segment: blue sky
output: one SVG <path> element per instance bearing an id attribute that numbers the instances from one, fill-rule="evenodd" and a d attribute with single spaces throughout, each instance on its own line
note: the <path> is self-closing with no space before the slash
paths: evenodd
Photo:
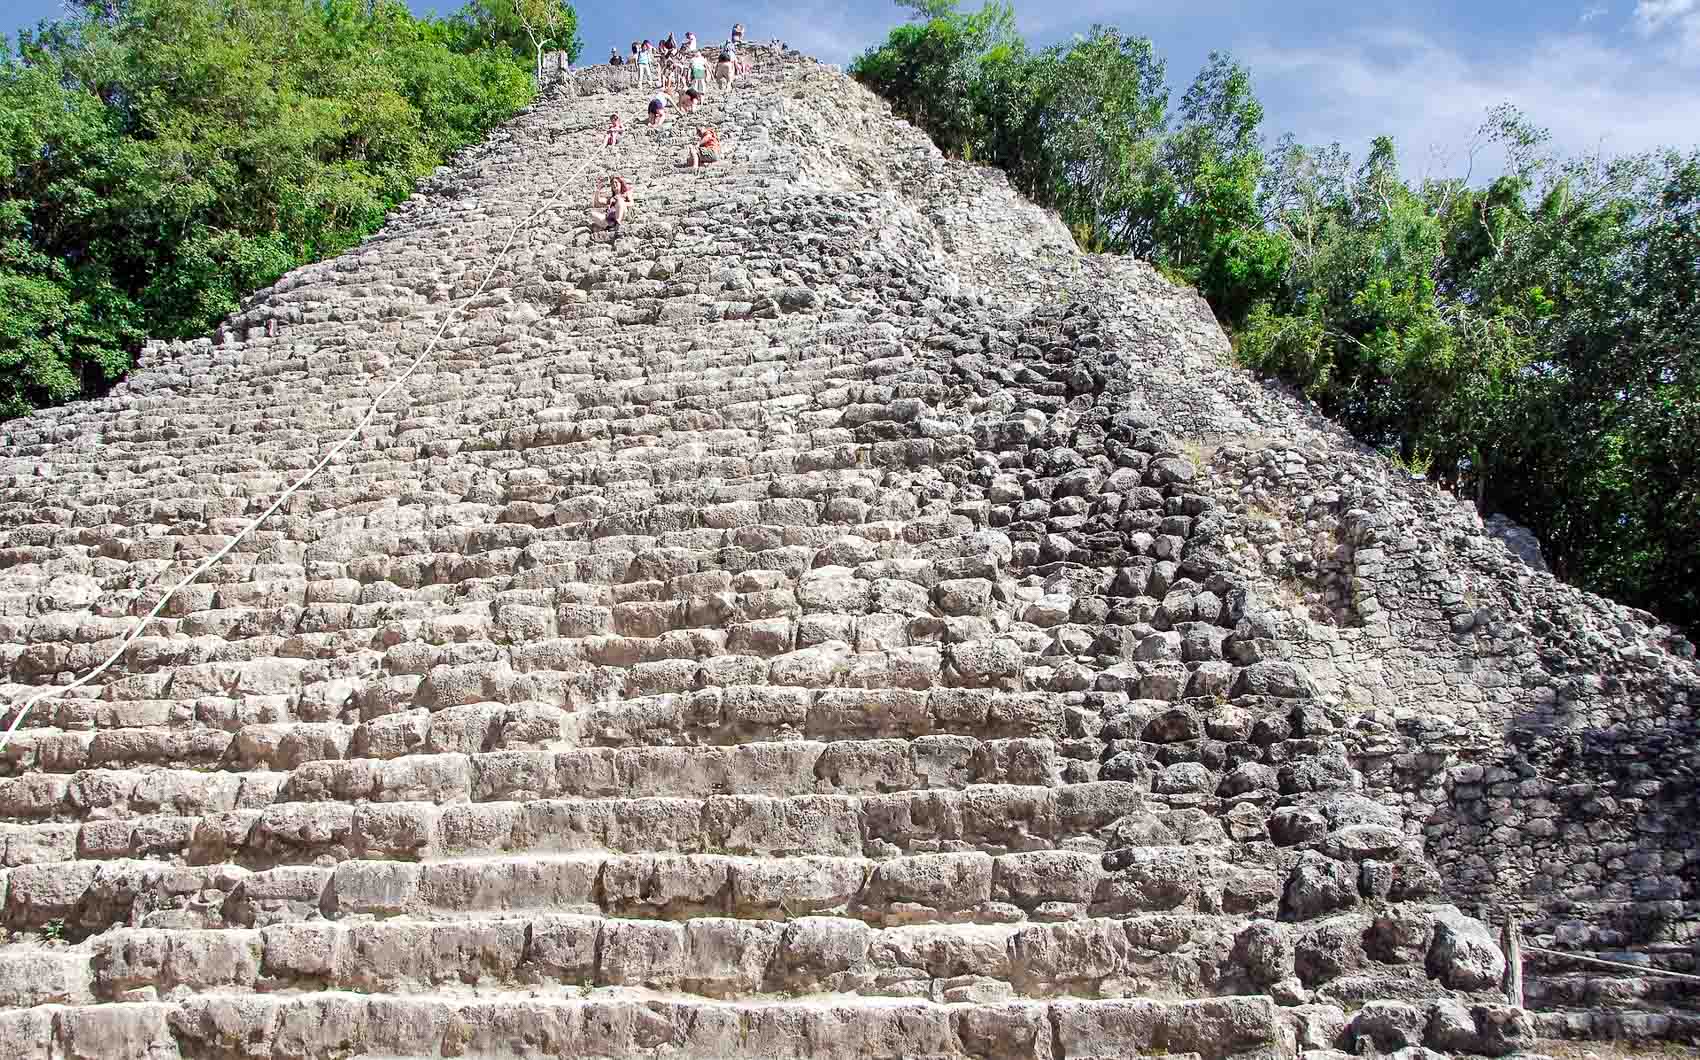
<path id="1" fill-rule="evenodd" d="M 1540 0 L 1518 3 L 1489 0 L 1431 0 L 1425 4 L 1384 5 L 1342 0 L 1079 0 L 1073 3 L 1015 0 L 1020 28 L 1031 42 L 1055 43 L 1100 21 L 1151 37 L 1167 60 L 1177 97 L 1212 49 L 1227 49 L 1249 66 L 1268 115 L 1265 130 L 1271 139 L 1289 130 L 1310 144 L 1339 140 L 1356 154 L 1379 132 L 1395 136 L 1410 175 L 1460 171 L 1467 163 L 1467 146 L 1487 107 L 1510 100 L 1550 130 L 1562 149 L 1625 152 L 1666 144 L 1700 146 L 1700 0 Z M 586 2 L 578 5 L 586 60 L 604 59 L 610 45 L 694 29 L 703 39 L 720 39 L 734 21 L 743 21 L 753 39 L 781 38 L 822 60 L 842 62 L 882 35 L 905 14 L 889 0 L 743 0 L 739 2 L 652 0 L 641 5 Z M 12 32 L 60 10 L 60 0 L 0 0 L 0 31 Z M 461 0 L 409 0 L 415 10 L 453 9 Z M 1495 168 L 1491 156 L 1477 160 L 1476 173 Z"/>

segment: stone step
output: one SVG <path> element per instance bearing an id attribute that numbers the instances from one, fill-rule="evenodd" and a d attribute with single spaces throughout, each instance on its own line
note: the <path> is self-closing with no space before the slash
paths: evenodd
<path id="1" fill-rule="evenodd" d="M 1611 1042 L 1628 1055 L 1636 1055 L 1638 1048 L 1653 1052 L 1669 1050 L 1671 1042 L 1691 1041 L 1700 1036 L 1700 1017 L 1686 1005 L 1640 1010 L 1615 1002 L 1599 1007 L 1590 1007 L 1580 1004 L 1546 1007 L 1530 1012 L 1537 1037 L 1542 1039 Z"/>
<path id="2" fill-rule="evenodd" d="M 390 759 L 315 760 L 284 770 L 95 769 L 66 774 L 38 772 L 0 781 L 0 815 L 16 821 L 59 822 L 120 819 L 160 812 L 190 815 L 263 808 L 275 802 L 484 802 L 531 798 L 707 797 L 735 792 L 748 795 L 874 794 L 938 788 L 959 789 L 982 784 L 1061 785 L 1065 763 L 1052 742 L 1032 739 L 982 741 L 963 736 L 932 736 L 916 739 L 763 742 L 729 746 L 645 747 L 409 755 Z"/>
<path id="3" fill-rule="evenodd" d="M 661 798 L 505 801 L 473 804 L 299 802 L 199 816 L 152 815 L 82 824 L 0 825 L 7 867 L 126 858 L 168 858 L 202 866 L 228 860 L 251 868 L 364 858 L 399 860 L 589 851 L 628 853 L 720 853 L 744 856 L 888 857 L 939 851 L 1010 852 L 1068 847 L 1102 851 L 1115 822 L 1146 807 L 1146 792 L 1132 783 L 1098 782 L 1057 787 L 990 785 L 866 796 L 814 795 L 783 798 L 723 795 L 702 799 Z"/>
<path id="4" fill-rule="evenodd" d="M 613 700 L 616 705 L 600 708 L 596 682 L 612 676 L 572 674 L 576 690 L 556 691 L 557 699 L 582 696 L 588 709 L 568 711 L 523 697 L 515 685 L 538 678 L 491 665 L 446 676 L 424 692 L 416 674 L 365 683 L 329 681 L 299 694 L 315 720 L 244 723 L 261 705 L 252 698 L 199 700 L 196 715 L 167 700 L 105 702 L 82 717 L 133 723 L 90 731 L 20 728 L 0 762 L 0 770 L 13 776 L 146 766 L 200 769 L 294 769 L 308 762 L 354 757 L 393 758 L 416 753 L 471 753 L 583 746 L 610 748 L 701 745 L 724 746 L 799 738 L 820 741 L 970 737 L 993 740 L 1058 740 L 1087 737 L 1099 715 L 1087 709 L 1058 712 L 1049 696 L 969 688 L 812 688 L 799 685 L 721 686 Z M 361 703 L 372 712 L 371 720 L 353 723 L 335 721 L 340 705 Z M 691 684 L 698 666 L 680 659 L 678 683 Z M 808 664 L 832 665 L 842 654 L 820 651 Z M 1004 667 L 1014 651 L 990 656 L 985 668 Z M 642 664 L 658 675 L 674 672 L 667 664 Z M 491 693 L 514 696 L 513 704 L 481 698 Z M 433 701 L 431 708 L 411 706 L 420 695 Z M 199 719 L 224 723 L 207 728 Z"/>
<path id="5" fill-rule="evenodd" d="M 282 992 L 323 989 L 369 994 L 403 994 L 457 987 L 485 990 L 530 987 L 628 987 L 727 998 L 844 994 L 979 1003 L 1058 996 L 1183 998 L 1252 993 L 1293 977 L 1291 929 L 1267 920 L 1252 924 L 1225 917 L 1164 917 L 1017 925 L 937 924 L 880 928 L 849 918 L 809 916 L 783 922 L 701 916 L 681 923 L 552 913 L 521 918 L 294 923 L 253 930 L 115 929 L 70 949 L 30 946 L 0 947 L 0 1006 L 151 1000 L 220 991 Z M 1420 965 L 1398 971 L 1426 982 Z"/>
<path id="6" fill-rule="evenodd" d="M 287 1056 L 308 1060 L 338 1060 L 347 1056 L 556 1058 L 567 1056 L 603 1060 L 649 1054 L 697 1058 L 751 1057 L 766 1060 L 1074 1060 L 1131 1055 L 1194 1055 L 1203 1060 L 1270 1060 L 1291 1054 L 1291 1034 L 1268 997 L 1228 997 L 1187 1001 L 1129 1000 L 941 1004 L 922 1000 L 839 998 L 734 1003 L 660 997 L 643 991 L 555 989 L 468 996 L 418 994 L 370 997 L 335 991 L 288 995 L 202 994 L 182 1001 L 31 1008 L 0 1013 L 0 1054 L 24 1058 L 68 1056 L 123 1060 L 185 1060 L 216 1057 Z"/>
<path id="7" fill-rule="evenodd" d="M 290 865 L 251 871 L 230 864 L 187 866 L 133 859 L 28 865 L 0 871 L 1 921 L 15 931 L 56 930 L 78 938 L 113 927 L 259 927 L 302 920 L 366 915 L 435 917 L 553 911 L 674 920 L 701 914 L 776 920 L 815 914 L 845 915 L 877 926 L 913 923 L 1010 923 L 1065 920 L 1087 915 L 1200 912 L 1270 916 L 1278 913 L 1283 860 L 1203 846 L 1157 846 L 1119 853 L 1112 872 L 1097 851 L 1039 850 L 1011 854 L 941 853 L 882 859 L 810 856 L 764 858 L 711 854 L 535 854 L 414 862 L 350 858 L 331 867 Z"/>

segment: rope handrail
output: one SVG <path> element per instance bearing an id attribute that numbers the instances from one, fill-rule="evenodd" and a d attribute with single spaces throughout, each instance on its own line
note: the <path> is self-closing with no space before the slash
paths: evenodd
<path id="1" fill-rule="evenodd" d="M 483 292 L 498 269 L 504 264 L 520 233 L 553 208 L 599 155 L 593 149 L 543 206 L 516 221 L 477 288 L 449 311 L 425 349 L 373 400 L 355 427 L 259 514 L 244 525 L 225 545 L 173 586 L 131 630 L 109 657 L 83 676 L 66 685 L 51 686 L 24 700 L 0 737 L 1 753 L 31 709 L 41 702 L 84 686 L 111 668 L 159 615 L 173 596 L 212 568 L 313 478 L 364 431 L 382 405 L 435 350 L 450 325 Z"/>
<path id="2" fill-rule="evenodd" d="M 1700 975 L 1659 969 L 1570 952 L 1547 949 L 1530 945 L 1522 947 L 1528 952 L 1584 963 L 1622 969 L 1645 975 L 1661 976 L 1688 982 L 1700 983 Z"/>

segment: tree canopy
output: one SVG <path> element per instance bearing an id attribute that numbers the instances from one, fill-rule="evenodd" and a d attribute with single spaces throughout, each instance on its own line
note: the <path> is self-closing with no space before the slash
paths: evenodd
<path id="1" fill-rule="evenodd" d="M 1406 178 L 1391 138 L 1377 139 L 1360 161 L 1339 147 L 1266 140 L 1249 70 L 1216 53 L 1173 107 L 1163 62 L 1151 42 L 1106 26 L 1049 49 L 1033 50 L 1013 31 L 1014 9 L 996 1 L 971 14 L 951 0 L 898 0 L 916 16 L 854 62 L 851 71 L 955 156 L 1000 167 L 1036 202 L 1055 208 L 1085 250 L 1137 254 L 1206 295 L 1247 367 L 1291 383 L 1391 460 L 1535 529 L 1553 569 L 1569 580 L 1687 624 L 1700 620 L 1700 252 L 1700 151 L 1665 150 L 1625 157 L 1556 157 L 1544 132 L 1510 106 L 1490 111 L 1472 146 L 1504 154 L 1503 173 L 1489 181 Z"/>
<path id="2" fill-rule="evenodd" d="M 532 51 L 491 30 L 501 16 L 481 0 L 451 20 L 417 19 L 397 0 L 72 0 L 68 16 L 23 34 L 13 49 L 0 40 L 0 418 L 98 391 L 128 369 L 143 337 L 186 337 L 204 333 L 248 295 L 296 266 L 340 252 L 377 228 L 418 179 L 532 99 Z"/>

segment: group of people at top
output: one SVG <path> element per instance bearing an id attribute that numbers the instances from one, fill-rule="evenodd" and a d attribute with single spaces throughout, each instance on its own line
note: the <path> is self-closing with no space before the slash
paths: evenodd
<path id="1" fill-rule="evenodd" d="M 683 44 L 677 44 L 671 34 L 656 47 L 648 40 L 633 42 L 631 59 L 623 59 L 616 48 L 611 51 L 611 65 L 637 65 L 639 86 L 648 84 L 659 66 L 661 72 L 656 95 L 649 101 L 646 124 L 654 128 L 663 125 L 668 107 L 675 105 L 687 114 L 693 112 L 705 96 L 709 71 L 708 62 L 693 33 L 686 32 Z M 632 186 L 623 176 L 613 175 L 606 189 L 599 188 L 592 205 L 604 212 L 600 220 L 613 237 L 617 237 L 633 198 Z M 726 43 L 722 46 L 714 70 L 715 82 L 730 88 L 735 77 L 749 68 L 738 56 L 737 46 L 744 42 L 744 26 L 736 23 Z M 714 128 L 698 126 L 695 139 L 680 165 L 694 169 L 718 161 L 719 141 Z M 626 127 L 617 112 L 609 116 L 605 145 L 612 147 L 620 142 Z M 668 95 L 669 87 L 677 90 L 676 101 Z M 683 83 L 686 69 L 689 84 Z"/>
<path id="2" fill-rule="evenodd" d="M 709 60 L 700 47 L 694 32 L 687 32 L 682 43 L 677 42 L 671 33 L 657 45 L 646 39 L 632 42 L 629 57 L 622 57 L 617 47 L 610 50 L 610 65 L 635 65 L 639 87 L 655 82 L 663 88 L 680 87 L 688 78 L 692 88 L 704 90 L 709 74 Z M 739 57 L 737 46 L 744 40 L 744 27 L 739 23 L 734 26 L 714 65 L 714 78 L 729 87 L 734 77 L 748 71 L 747 63 Z"/>

